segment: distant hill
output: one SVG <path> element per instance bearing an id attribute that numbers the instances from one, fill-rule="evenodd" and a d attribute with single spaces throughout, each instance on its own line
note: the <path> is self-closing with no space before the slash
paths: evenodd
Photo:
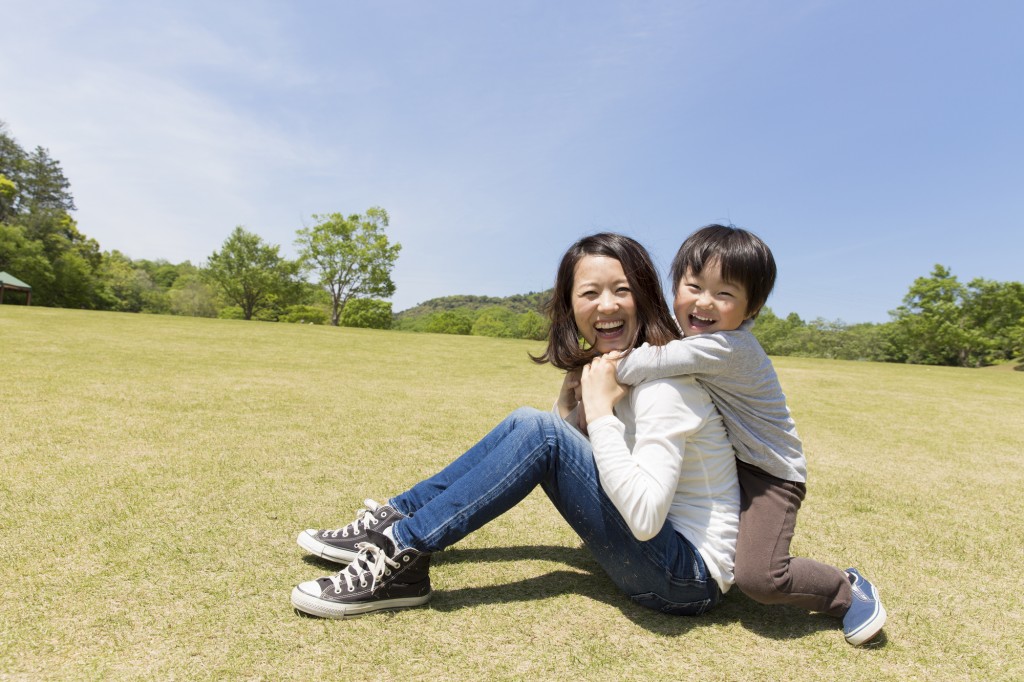
<path id="1" fill-rule="evenodd" d="M 393 318 L 392 328 L 406 331 L 484 336 L 541 340 L 546 337 L 548 325 L 543 309 L 552 295 L 552 290 L 502 297 L 459 295 L 431 299 L 409 309 L 397 313 Z"/>
<path id="2" fill-rule="evenodd" d="M 477 311 L 494 306 L 504 307 L 515 313 L 524 313 L 530 311 L 544 314 L 544 307 L 552 294 L 552 288 L 542 292 L 533 292 L 526 294 L 519 294 L 506 297 L 492 297 L 469 295 L 456 295 L 431 299 L 395 314 L 395 320 L 424 317 L 432 313 L 463 309 L 473 311 Z"/>

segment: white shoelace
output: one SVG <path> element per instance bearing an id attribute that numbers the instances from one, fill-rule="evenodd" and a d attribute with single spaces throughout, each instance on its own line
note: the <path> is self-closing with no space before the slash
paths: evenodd
<path id="1" fill-rule="evenodd" d="M 367 499 L 363 501 L 366 508 L 362 508 L 356 511 L 356 520 L 341 528 L 330 531 L 325 531 L 325 535 L 335 538 L 340 534 L 343 537 L 349 537 L 350 531 L 352 535 L 357 535 L 360 531 L 360 524 L 364 530 L 378 523 L 374 514 L 380 505 L 372 499 Z"/>
<path id="2" fill-rule="evenodd" d="M 370 592 L 374 591 L 377 581 L 383 576 L 390 575 L 392 569 L 400 569 L 400 563 L 389 557 L 383 549 L 371 543 L 365 542 L 356 544 L 358 555 L 348 566 L 330 579 L 334 586 L 335 593 L 339 595 L 342 591 L 342 581 L 344 580 L 347 591 L 351 592 L 355 590 L 357 580 L 360 587 L 367 587 L 367 577 L 370 576 Z"/>

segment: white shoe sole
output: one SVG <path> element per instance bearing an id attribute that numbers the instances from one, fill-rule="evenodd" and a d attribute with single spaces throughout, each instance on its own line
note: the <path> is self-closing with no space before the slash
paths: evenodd
<path id="1" fill-rule="evenodd" d="M 302 532 L 298 535 L 297 542 L 300 547 L 308 552 L 326 560 L 345 565 L 349 564 L 357 556 L 356 552 L 333 547 L 317 540 L 315 536 L 318 531 L 312 530 L 307 530 Z"/>
<path id="2" fill-rule="evenodd" d="M 431 593 L 420 597 L 401 598 L 354 604 L 346 604 L 327 601 L 303 591 L 297 585 L 291 593 L 291 603 L 296 610 L 303 613 L 324 618 L 337 619 L 344 619 L 357 617 L 381 610 L 390 610 L 401 609 L 419 606 L 427 603 L 431 597 Z"/>
<path id="3" fill-rule="evenodd" d="M 859 629 L 849 634 L 845 639 L 852 645 L 859 646 L 873 639 L 882 629 L 887 619 L 887 612 L 878 599 L 877 589 L 875 595 L 877 608 L 869 620 L 862 624 Z"/>

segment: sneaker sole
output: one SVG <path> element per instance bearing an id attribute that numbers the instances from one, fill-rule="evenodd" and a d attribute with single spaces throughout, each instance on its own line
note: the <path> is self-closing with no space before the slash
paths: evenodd
<path id="1" fill-rule="evenodd" d="M 357 556 L 356 552 L 336 548 L 321 542 L 312 535 L 304 531 L 298 535 L 297 542 L 300 547 L 310 553 L 320 558 L 333 562 L 346 565 L 350 563 Z"/>
<path id="2" fill-rule="evenodd" d="M 427 603 L 431 597 L 431 593 L 418 597 L 399 598 L 358 604 L 347 604 L 330 602 L 304 592 L 295 587 L 291 595 L 291 602 L 296 611 L 306 614 L 331 619 L 347 619 L 369 614 L 377 611 L 402 609 L 420 606 Z"/>
<path id="3" fill-rule="evenodd" d="M 875 595 L 877 608 L 870 618 L 855 631 L 850 633 L 846 636 L 846 640 L 852 645 L 857 646 L 863 645 L 875 637 L 882 629 L 887 619 L 887 612 L 878 599 L 877 591 Z"/>

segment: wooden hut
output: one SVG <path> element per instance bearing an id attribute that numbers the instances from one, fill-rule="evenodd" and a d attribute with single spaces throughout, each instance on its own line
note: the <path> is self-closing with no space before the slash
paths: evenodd
<path id="1" fill-rule="evenodd" d="M 8 290 L 13 291 L 24 292 L 27 294 L 26 305 L 31 305 L 31 286 L 6 272 L 0 271 L 0 304 L 3 304 L 4 292 Z"/>

